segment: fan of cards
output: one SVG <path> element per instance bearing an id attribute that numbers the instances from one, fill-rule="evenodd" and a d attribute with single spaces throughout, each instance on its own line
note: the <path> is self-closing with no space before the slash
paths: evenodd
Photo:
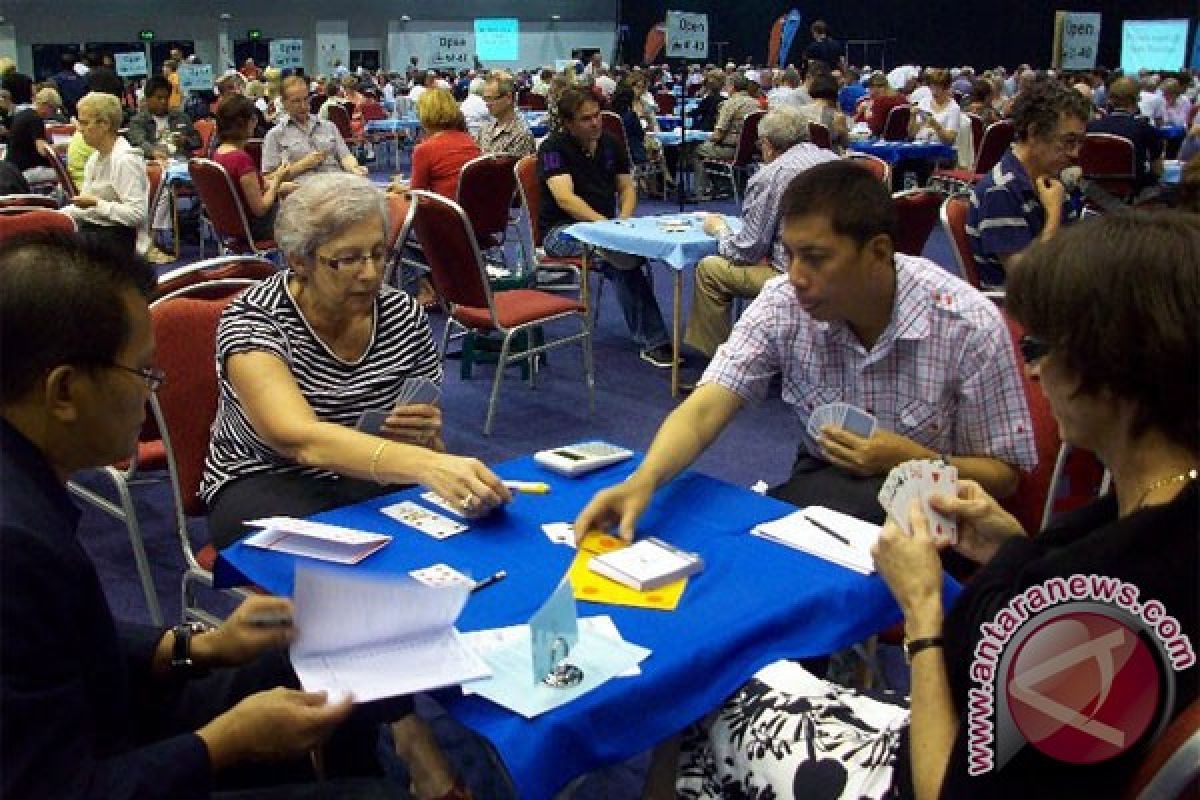
<path id="1" fill-rule="evenodd" d="M 873 415 L 851 404 L 843 402 L 834 402 L 817 407 L 810 415 L 807 425 L 807 431 L 814 440 L 820 440 L 822 429 L 826 426 L 843 428 L 863 438 L 869 438 L 874 433 L 877 423 Z"/>
<path id="2" fill-rule="evenodd" d="M 400 388 L 394 408 L 418 404 L 436 404 L 440 399 L 440 389 L 438 385 L 428 378 L 423 376 L 414 376 L 406 379 Z M 377 410 L 368 410 L 363 412 L 358 421 L 357 426 L 358 430 L 374 435 L 381 434 L 383 424 L 390 412 Z"/>
<path id="3" fill-rule="evenodd" d="M 891 470 L 878 496 L 880 503 L 889 516 L 895 520 L 906 533 L 912 535 L 909 518 L 912 501 L 918 499 L 927 519 L 932 537 L 937 544 L 954 544 L 957 540 L 957 523 L 954 519 L 931 508 L 929 501 L 930 495 L 939 494 L 954 497 L 957 493 L 957 469 L 939 460 L 911 460 L 898 465 Z"/>

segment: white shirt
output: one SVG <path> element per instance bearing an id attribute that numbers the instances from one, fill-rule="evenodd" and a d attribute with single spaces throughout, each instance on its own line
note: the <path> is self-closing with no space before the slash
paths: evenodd
<path id="1" fill-rule="evenodd" d="M 420 97 L 426 89 L 423 85 L 415 85 L 410 90 L 408 97 L 413 108 L 415 108 Z"/>
<path id="2" fill-rule="evenodd" d="M 798 108 L 811 102 L 811 98 L 803 88 L 796 88 L 781 86 L 772 89 L 767 93 L 768 105 L 768 110 L 776 110 L 783 107 Z"/>
<path id="3" fill-rule="evenodd" d="M 940 111 L 934 109 L 932 95 L 916 105 L 917 109 L 931 115 L 945 130 L 959 131 L 961 123 L 961 111 L 957 103 L 952 100 Z M 936 142 L 940 143 L 940 139 L 932 126 L 925 124 L 920 127 L 914 137 L 914 141 L 927 142 Z"/>
<path id="4" fill-rule="evenodd" d="M 1139 107 L 1141 114 L 1151 121 L 1156 126 L 1165 124 L 1166 114 L 1166 105 L 1163 96 L 1155 91 L 1141 91 L 1139 98 Z"/>
<path id="5" fill-rule="evenodd" d="M 78 222 L 109 226 L 119 225 L 143 231 L 147 226 L 149 184 L 142 152 L 119 136 L 111 152 L 103 157 L 99 151 L 92 152 L 85 165 L 83 182 L 79 193 L 97 197 L 97 206 L 85 209 L 69 205 L 62 209 Z"/>
<path id="6" fill-rule="evenodd" d="M 916 87 L 909 97 L 910 103 L 920 106 L 923 103 L 927 103 L 932 100 L 932 89 L 926 85 Z"/>
<path id="7" fill-rule="evenodd" d="M 471 93 L 463 101 L 460 107 L 465 119 L 468 131 L 474 138 L 478 138 L 479 133 L 483 126 L 492 119 L 485 102 L 481 96 Z"/>
<path id="8" fill-rule="evenodd" d="M 601 75 L 595 79 L 596 86 L 603 92 L 606 97 L 611 97 L 617 85 L 615 81 L 607 75 Z"/>

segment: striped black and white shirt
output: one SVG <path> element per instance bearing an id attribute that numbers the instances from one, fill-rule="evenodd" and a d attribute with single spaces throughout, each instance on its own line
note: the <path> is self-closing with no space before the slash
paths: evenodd
<path id="1" fill-rule="evenodd" d="M 392 409 L 402 384 L 409 376 L 425 376 L 440 384 L 443 375 L 426 315 L 408 294 L 384 285 L 376 302 L 371 339 L 362 357 L 352 362 L 341 359 L 318 338 L 296 304 L 287 286 L 288 272 L 281 272 L 237 297 L 222 314 L 217 333 L 216 366 L 219 383 L 219 401 L 201 486 L 201 496 L 210 507 L 219 490 L 234 479 L 267 472 L 291 472 L 327 478 L 332 472 L 300 466 L 275 450 L 255 432 L 229 379 L 225 364 L 231 355 L 248 352 L 265 352 L 276 356 L 287 365 L 302 395 L 320 420 L 354 427 L 363 411 Z"/>

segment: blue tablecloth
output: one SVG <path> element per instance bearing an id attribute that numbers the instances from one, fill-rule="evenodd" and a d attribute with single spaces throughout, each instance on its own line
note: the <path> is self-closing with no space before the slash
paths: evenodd
<path id="1" fill-rule="evenodd" d="M 191 184 L 191 178 L 187 161 L 181 160 L 172 160 L 167 163 L 163 176 L 164 182 L 171 184 Z"/>
<path id="2" fill-rule="evenodd" d="M 401 118 L 392 118 L 369 121 L 365 128 L 366 132 L 371 133 L 397 133 L 403 130 L 418 130 L 421 126 L 419 120 L 415 117 L 405 117 Z"/>
<path id="3" fill-rule="evenodd" d="M 902 160 L 956 161 L 957 156 L 953 146 L 937 143 L 898 142 L 877 140 L 852 142 L 848 145 L 851 150 L 876 156 L 893 165 Z"/>
<path id="4" fill-rule="evenodd" d="M 678 270 L 688 268 L 704 257 L 717 252 L 717 240 L 705 233 L 702 228 L 703 214 L 694 212 L 687 213 L 573 224 L 564 231 L 574 238 L 587 244 L 661 261 Z M 687 223 L 687 229 L 682 231 L 666 230 L 661 226 L 669 220 Z M 741 219 L 726 216 L 727 223 L 735 230 L 740 229 Z"/>
<path id="5" fill-rule="evenodd" d="M 651 134 L 664 146 L 679 146 L 682 141 L 683 131 L 677 129 L 668 131 L 654 132 Z M 686 132 L 686 140 L 690 143 L 695 143 L 705 141 L 711 136 L 712 132 L 688 129 Z"/>
<path id="6" fill-rule="evenodd" d="M 653 650 L 640 677 L 616 679 L 571 703 L 530 721 L 476 696 L 462 696 L 456 688 L 437 695 L 453 716 L 491 741 L 509 770 L 520 798 L 547 799 L 574 777 L 643 752 L 713 709 L 760 668 L 780 658 L 814 656 L 843 648 L 900 619 L 899 611 L 880 577 L 861 575 L 748 534 L 751 526 L 795 510 L 786 504 L 694 472 L 686 472 L 658 493 L 639 524 L 639 534 L 658 536 L 702 555 L 707 567 L 691 581 L 674 613 L 579 602 L 579 615 L 611 614 L 624 638 Z M 549 495 L 518 495 L 508 508 L 473 524 L 469 532 L 438 542 L 377 512 L 377 508 L 419 494 L 417 489 L 315 516 L 322 521 L 393 534 L 392 543 L 357 566 L 332 568 L 396 574 L 442 561 L 477 578 L 505 568 L 509 578 L 471 597 L 458 624 L 465 631 L 526 622 L 561 579 L 575 554 L 569 547 L 551 544 L 539 529 L 544 522 L 570 521 L 596 490 L 624 479 L 634 468 L 633 460 L 578 479 L 562 478 L 539 467 L 528 457 L 498 465 L 495 470 L 506 478 L 547 481 L 553 488 Z M 235 544 L 222 552 L 215 569 L 219 587 L 251 581 L 279 595 L 292 592 L 294 564 L 306 560 Z"/>
<path id="7" fill-rule="evenodd" d="M 657 115 L 656 118 L 660 127 L 664 131 L 669 131 L 674 129 L 681 124 L 681 118 L 676 115 Z"/>
<path id="8" fill-rule="evenodd" d="M 1166 126 L 1158 127 L 1157 131 L 1160 138 L 1165 141 L 1181 141 L 1185 138 L 1187 130 L 1185 126 L 1177 126 Z"/>

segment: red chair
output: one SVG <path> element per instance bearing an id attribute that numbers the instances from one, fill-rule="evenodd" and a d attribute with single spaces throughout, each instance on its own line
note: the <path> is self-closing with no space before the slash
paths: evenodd
<path id="1" fill-rule="evenodd" d="M 733 188 L 735 202 L 740 206 L 741 200 L 740 195 L 739 176 L 750 173 L 755 160 L 759 157 L 758 146 L 758 126 L 766 111 L 756 111 L 747 114 L 743 122 L 733 158 L 728 160 L 716 159 L 704 161 L 704 170 L 725 177 L 730 181 Z"/>
<path id="2" fill-rule="evenodd" d="M 481 250 L 486 251 L 503 246 L 510 220 L 510 213 L 517 190 L 517 180 L 514 169 L 518 159 L 513 155 L 492 154 L 477 157 L 466 163 L 460 172 L 456 196 L 457 202 L 467 215 L 471 223 Z"/>
<path id="3" fill-rule="evenodd" d="M 20 234 L 45 231 L 72 234 L 77 233 L 77 227 L 73 218 L 64 212 L 57 210 L 34 208 L 22 211 L 15 209 L 8 209 L 9 213 L 0 214 L 0 241 Z"/>
<path id="4" fill-rule="evenodd" d="M 890 177 L 891 169 L 888 163 L 876 156 L 866 153 L 861 153 L 853 151 L 848 151 L 845 157 L 854 163 L 870 171 L 886 186 L 890 187 Z"/>
<path id="5" fill-rule="evenodd" d="M 1016 129 L 1010 120 L 1000 120 L 987 127 L 976 142 L 976 156 L 971 170 L 949 169 L 938 169 L 932 173 L 931 180 L 951 192 L 970 187 L 983 178 L 1001 159 L 1012 143 Z M 971 115 L 973 128 L 978 117 Z"/>
<path id="6" fill-rule="evenodd" d="M 321 93 L 315 93 L 310 95 L 308 101 L 310 113 L 314 114 L 318 114 L 320 109 L 326 100 L 326 96 Z"/>
<path id="7" fill-rule="evenodd" d="M 1122 800 L 1182 800 L 1200 796 L 1200 700 L 1193 700 L 1169 725 L 1154 743 L 1122 794 Z"/>
<path id="8" fill-rule="evenodd" d="M 212 151 L 211 146 L 212 144 L 216 126 L 215 120 L 211 118 L 202 118 L 194 121 L 193 125 L 201 140 L 201 146 L 192 154 L 210 158 Z"/>
<path id="9" fill-rule="evenodd" d="M 519 159 L 514 168 L 520 198 L 527 220 L 528 237 L 522 239 L 522 246 L 528 271 L 536 275 L 539 271 L 549 276 L 558 276 L 564 274 L 573 274 L 575 279 L 573 283 L 562 284 L 555 282 L 552 287 L 546 287 L 551 291 L 581 291 L 580 278 L 582 270 L 582 258 L 576 257 L 547 256 L 542 248 L 544 236 L 539 219 L 541 204 L 540 183 L 537 174 L 537 156 L 530 155 Z"/>
<path id="10" fill-rule="evenodd" d="M 57 176 L 64 193 L 68 199 L 73 198 L 78 195 L 78 188 L 57 151 L 52 148 L 44 154 L 49 161 Z"/>
<path id="11" fill-rule="evenodd" d="M 611 111 L 601 111 L 602 130 L 619 141 L 625 149 L 626 155 L 631 166 L 633 179 L 639 182 L 643 179 L 661 175 L 661 169 L 658 162 L 647 161 L 642 163 L 635 163 L 633 160 L 624 123 L 619 115 Z M 666 199 L 665 181 L 662 198 Z"/>
<path id="12" fill-rule="evenodd" d="M 188 161 L 191 179 L 204 207 L 205 214 L 218 242 L 219 255 L 250 254 L 266 257 L 276 250 L 275 240 L 255 240 L 251 234 L 248 221 L 241 197 L 227 172 L 219 163 L 204 158 L 193 158 Z"/>
<path id="13" fill-rule="evenodd" d="M 1083 172 L 1083 177 L 1090 180 L 1115 197 L 1130 203 L 1137 193 L 1135 149 L 1132 140 L 1112 134 L 1088 132 L 1079 154 L 1079 165 Z"/>
<path id="14" fill-rule="evenodd" d="M 260 173 L 262 170 L 262 153 L 264 140 L 260 138 L 253 138 L 246 141 L 243 148 L 252 159 Z"/>
<path id="15" fill-rule="evenodd" d="M 160 276 L 151 294 L 152 303 L 184 295 L 210 299 L 231 296 L 229 290 L 246 288 L 270 277 L 279 271 L 279 267 L 269 260 L 255 256 L 234 255 L 214 258 L 196 262 L 167 272 Z"/>
<path id="16" fill-rule="evenodd" d="M 359 113 L 364 123 L 377 120 L 388 119 L 388 113 L 381 103 L 372 99 L 366 99 L 359 107 Z"/>
<path id="17" fill-rule="evenodd" d="M 981 286 L 977 267 L 966 231 L 966 226 L 970 208 L 971 196 L 969 192 L 960 192 L 946 198 L 941 207 L 940 218 L 943 229 L 953 246 L 952 248 L 961 277 L 968 283 L 977 289 Z"/>
<path id="18" fill-rule="evenodd" d="M 329 121 L 336 127 L 348 147 L 360 145 L 364 142 L 363 137 L 355 134 L 353 129 L 350 112 L 340 104 L 335 103 L 329 105 L 328 110 Z"/>
<path id="19" fill-rule="evenodd" d="M 977 114 L 969 112 L 965 112 L 970 127 L 972 139 L 972 155 L 973 161 L 978 158 L 981 149 L 983 137 L 985 133 L 985 126 L 982 117 Z"/>
<path id="20" fill-rule="evenodd" d="M 666 116 L 674 114 L 676 105 L 676 99 L 673 93 L 667 92 L 658 92 L 654 97 L 657 109 L 657 114 Z"/>
<path id="21" fill-rule="evenodd" d="M 21 193 L 19 194 L 0 195 L 0 210 L 15 209 L 19 211 L 37 208 L 48 209 L 59 209 L 59 204 L 51 197 L 46 195 Z"/>
<path id="22" fill-rule="evenodd" d="M 830 130 L 824 124 L 816 122 L 809 122 L 808 125 L 809 138 L 812 144 L 823 149 L 832 150 L 832 138 Z"/>
<path id="23" fill-rule="evenodd" d="M 440 350 L 444 357 L 452 322 L 465 331 L 481 333 L 495 332 L 503 336 L 484 426 L 484 435 L 490 435 L 501 383 L 506 367 L 527 360 L 533 365 L 533 359 L 550 349 L 578 341 L 583 349 L 585 379 L 589 395 L 589 410 L 593 405 L 594 383 L 590 326 L 585 306 L 579 301 L 534 289 L 517 289 L 493 292 L 470 220 L 459 204 L 431 192 L 416 190 L 411 192 L 414 208 L 410 226 L 424 249 L 431 271 L 431 281 L 449 312 Z M 534 335 L 536 328 L 543 330 L 549 323 L 576 318 L 580 326 L 579 332 L 547 341 Z M 518 352 L 512 350 L 513 339 L 522 333 L 529 337 L 529 345 Z M 536 379 L 537 369 L 530 369 L 531 385 Z"/>
<path id="24" fill-rule="evenodd" d="M 912 107 L 908 105 L 898 105 L 889 110 L 882 130 L 881 138 L 886 141 L 909 141 L 909 128 L 912 111 Z"/>
<path id="25" fill-rule="evenodd" d="M 898 227 L 895 245 L 897 251 L 906 255 L 919 256 L 923 253 L 927 240 L 938 220 L 938 215 L 944 196 L 942 192 L 929 188 L 915 188 L 896 193 L 892 195 L 898 216 Z"/>

